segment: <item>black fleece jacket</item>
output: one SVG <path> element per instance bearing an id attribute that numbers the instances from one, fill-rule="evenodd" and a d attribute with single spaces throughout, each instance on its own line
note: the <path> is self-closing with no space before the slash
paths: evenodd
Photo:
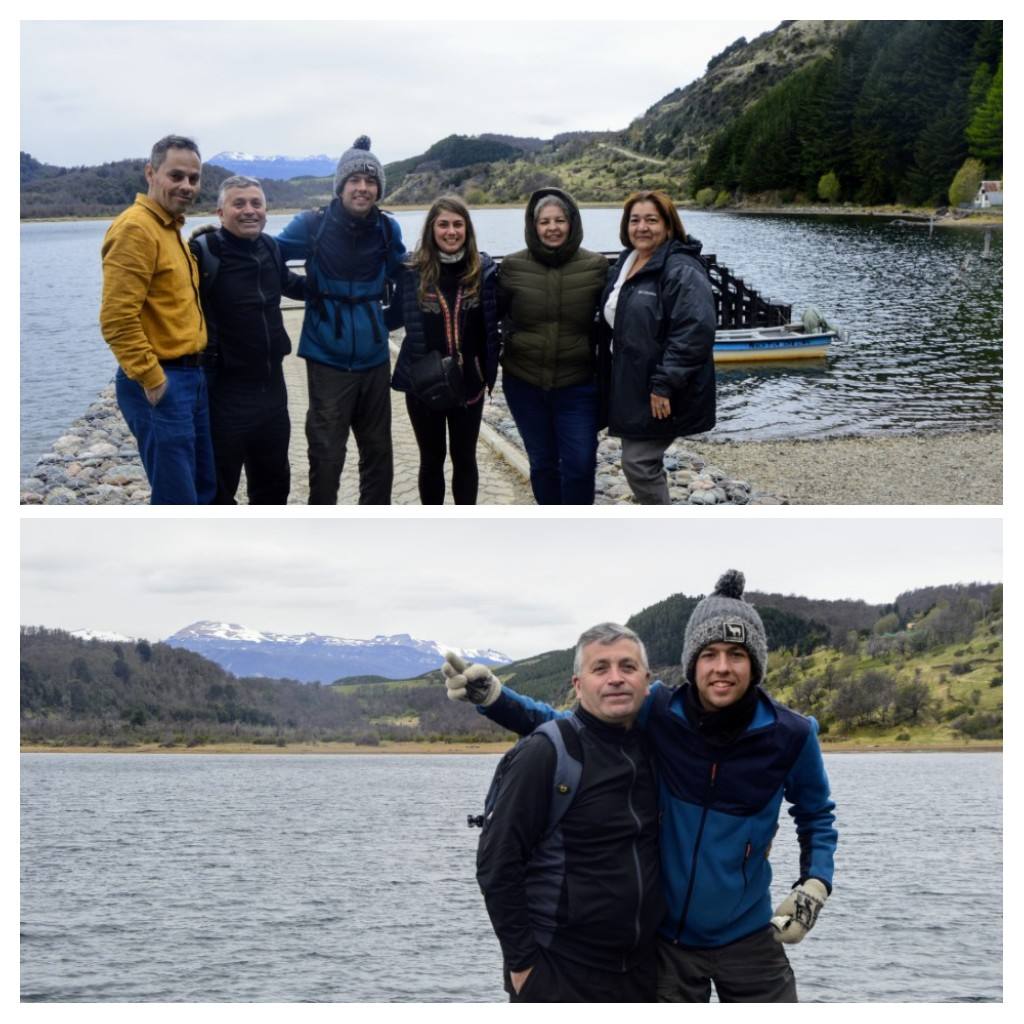
<path id="1" fill-rule="evenodd" d="M 579 733 L 583 769 L 576 797 L 553 836 L 540 844 L 547 821 L 556 755 L 549 739 L 535 733 L 524 742 L 505 774 L 494 810 L 478 848 L 477 876 L 508 969 L 521 971 L 535 962 L 539 945 L 578 963 L 610 971 L 627 971 L 647 956 L 664 908 L 660 882 L 657 796 L 652 766 L 642 732 L 604 724 L 581 708 L 575 712 L 585 726 Z"/>
<path id="2" fill-rule="evenodd" d="M 210 234 L 208 240 L 211 250 L 220 259 L 219 268 L 211 289 L 204 289 L 204 310 L 208 324 L 207 360 L 220 376 L 266 382 L 291 348 L 290 341 L 284 327 L 280 306 L 282 294 L 297 299 L 304 299 L 304 280 L 276 261 L 272 249 L 277 243 L 266 234 L 252 240 L 239 238 L 222 228 Z M 190 245 L 202 270 L 202 254 L 197 242 Z"/>

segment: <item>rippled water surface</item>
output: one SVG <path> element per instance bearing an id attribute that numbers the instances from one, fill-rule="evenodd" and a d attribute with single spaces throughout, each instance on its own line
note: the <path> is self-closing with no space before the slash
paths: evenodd
<path id="1" fill-rule="evenodd" d="M 501 1001 L 500 957 L 474 877 L 476 834 L 464 825 L 467 811 L 479 811 L 496 756 L 90 755 L 38 754 L 21 757 L 21 994 L 32 1001 Z M 825 755 L 839 814 L 840 845 L 834 893 L 809 939 L 790 951 L 803 1001 L 994 1001 L 1002 999 L 1002 911 L 1001 758 L 998 754 Z M 772 852 L 778 899 L 797 875 L 797 851 L 787 814 Z"/>
<path id="2" fill-rule="evenodd" d="M 738 367 L 719 371 L 719 424 L 712 437 L 739 439 L 782 438 L 999 427 L 1001 420 L 1002 330 L 1002 232 L 967 228 L 935 229 L 868 218 L 778 217 L 689 213 L 684 222 L 708 251 L 769 297 L 792 304 L 797 317 L 811 304 L 849 332 L 827 361 L 763 368 Z M 99 249 L 109 221 L 22 224 L 21 231 L 21 356 L 22 470 L 26 471 L 112 377 L 116 365 L 97 328 L 101 280 Z M 515 210 L 482 210 L 473 215 L 481 248 L 500 255 L 523 247 L 523 214 Z M 594 249 L 619 250 L 617 209 L 584 210 L 585 244 Z M 425 213 L 398 213 L 407 245 L 417 239 Z M 270 217 L 267 230 L 276 234 L 290 218 L 283 215 Z M 196 218 L 186 226 L 186 232 L 212 218 Z"/>

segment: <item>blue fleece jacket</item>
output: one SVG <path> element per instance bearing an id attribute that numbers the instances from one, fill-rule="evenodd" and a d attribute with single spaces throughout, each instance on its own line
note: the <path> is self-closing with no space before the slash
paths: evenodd
<path id="1" fill-rule="evenodd" d="M 660 842 L 663 885 L 668 911 L 658 931 L 665 940 L 687 947 L 715 949 L 767 928 L 772 913 L 769 854 L 784 798 L 795 822 L 800 850 L 800 878 L 817 877 L 831 890 L 837 833 L 834 827 L 834 806 L 817 736 L 816 722 L 776 702 L 760 688 L 756 711 L 747 729 L 732 744 L 716 747 L 695 730 L 685 714 L 685 686 L 674 689 L 655 682 L 641 710 L 638 725 L 646 730 L 656 758 L 661 816 Z M 547 719 L 564 714 L 504 687 L 496 703 L 481 711 L 492 720 L 523 735 Z"/>
<path id="2" fill-rule="evenodd" d="M 375 368 L 390 359 L 388 339 L 382 308 L 386 279 L 395 280 L 406 252 L 398 221 L 374 207 L 366 217 L 358 218 L 346 212 L 336 197 L 324 211 L 306 211 L 295 216 L 276 239 L 285 260 L 306 260 L 307 297 L 298 355 L 345 371 L 361 371 Z"/>

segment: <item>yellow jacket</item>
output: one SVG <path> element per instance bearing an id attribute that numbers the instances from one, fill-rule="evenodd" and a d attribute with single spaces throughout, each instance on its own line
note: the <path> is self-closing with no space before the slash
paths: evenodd
<path id="1" fill-rule="evenodd" d="M 195 260 L 179 234 L 185 218 L 173 216 L 146 195 L 137 194 L 134 204 L 119 215 L 108 229 L 102 246 L 103 286 L 100 316 L 101 331 L 126 375 L 146 388 L 158 387 L 166 378 L 159 362 L 203 351 L 207 341 L 206 327 L 199 300 L 199 276 Z"/>

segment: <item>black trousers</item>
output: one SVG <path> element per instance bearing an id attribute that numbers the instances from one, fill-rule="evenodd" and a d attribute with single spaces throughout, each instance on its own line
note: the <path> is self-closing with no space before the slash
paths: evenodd
<path id="1" fill-rule="evenodd" d="M 391 429 L 390 366 L 388 362 L 369 370 L 348 372 L 307 359 L 309 406 L 306 419 L 309 465 L 309 504 L 336 504 L 340 481 L 345 462 L 349 431 L 353 432 L 359 451 L 359 504 L 390 504 L 393 478 L 393 459 Z"/>
<path id="2" fill-rule="evenodd" d="M 236 504 L 235 497 L 244 466 L 249 504 L 286 504 L 290 488 L 290 467 L 288 453 L 290 430 L 286 388 L 282 369 L 278 363 L 269 382 L 240 379 L 218 372 L 210 375 L 210 421 L 217 485 L 214 504 Z"/>
<path id="3" fill-rule="evenodd" d="M 526 982 L 518 994 L 514 992 L 507 967 L 504 971 L 505 989 L 512 1003 L 531 1002 L 654 1002 L 656 994 L 656 963 L 653 947 L 640 963 L 628 971 L 621 973 L 586 966 L 556 955 L 546 950 L 541 952 Z"/>
<path id="4" fill-rule="evenodd" d="M 658 979 L 657 996 L 659 1002 L 710 1002 L 712 982 L 720 1002 L 797 1002 L 795 978 L 782 944 L 775 942 L 769 928 L 727 946 L 708 949 L 681 948 L 659 938 L 657 950 Z"/>
<path id="5" fill-rule="evenodd" d="M 455 504 L 470 505 L 476 504 L 479 480 L 476 452 L 483 410 L 483 397 L 472 405 L 441 412 L 431 410 L 411 394 L 406 393 L 406 406 L 420 452 L 418 483 L 421 504 L 426 505 L 443 505 L 445 493 L 444 462 L 449 448 L 452 461 L 452 491 Z"/>

